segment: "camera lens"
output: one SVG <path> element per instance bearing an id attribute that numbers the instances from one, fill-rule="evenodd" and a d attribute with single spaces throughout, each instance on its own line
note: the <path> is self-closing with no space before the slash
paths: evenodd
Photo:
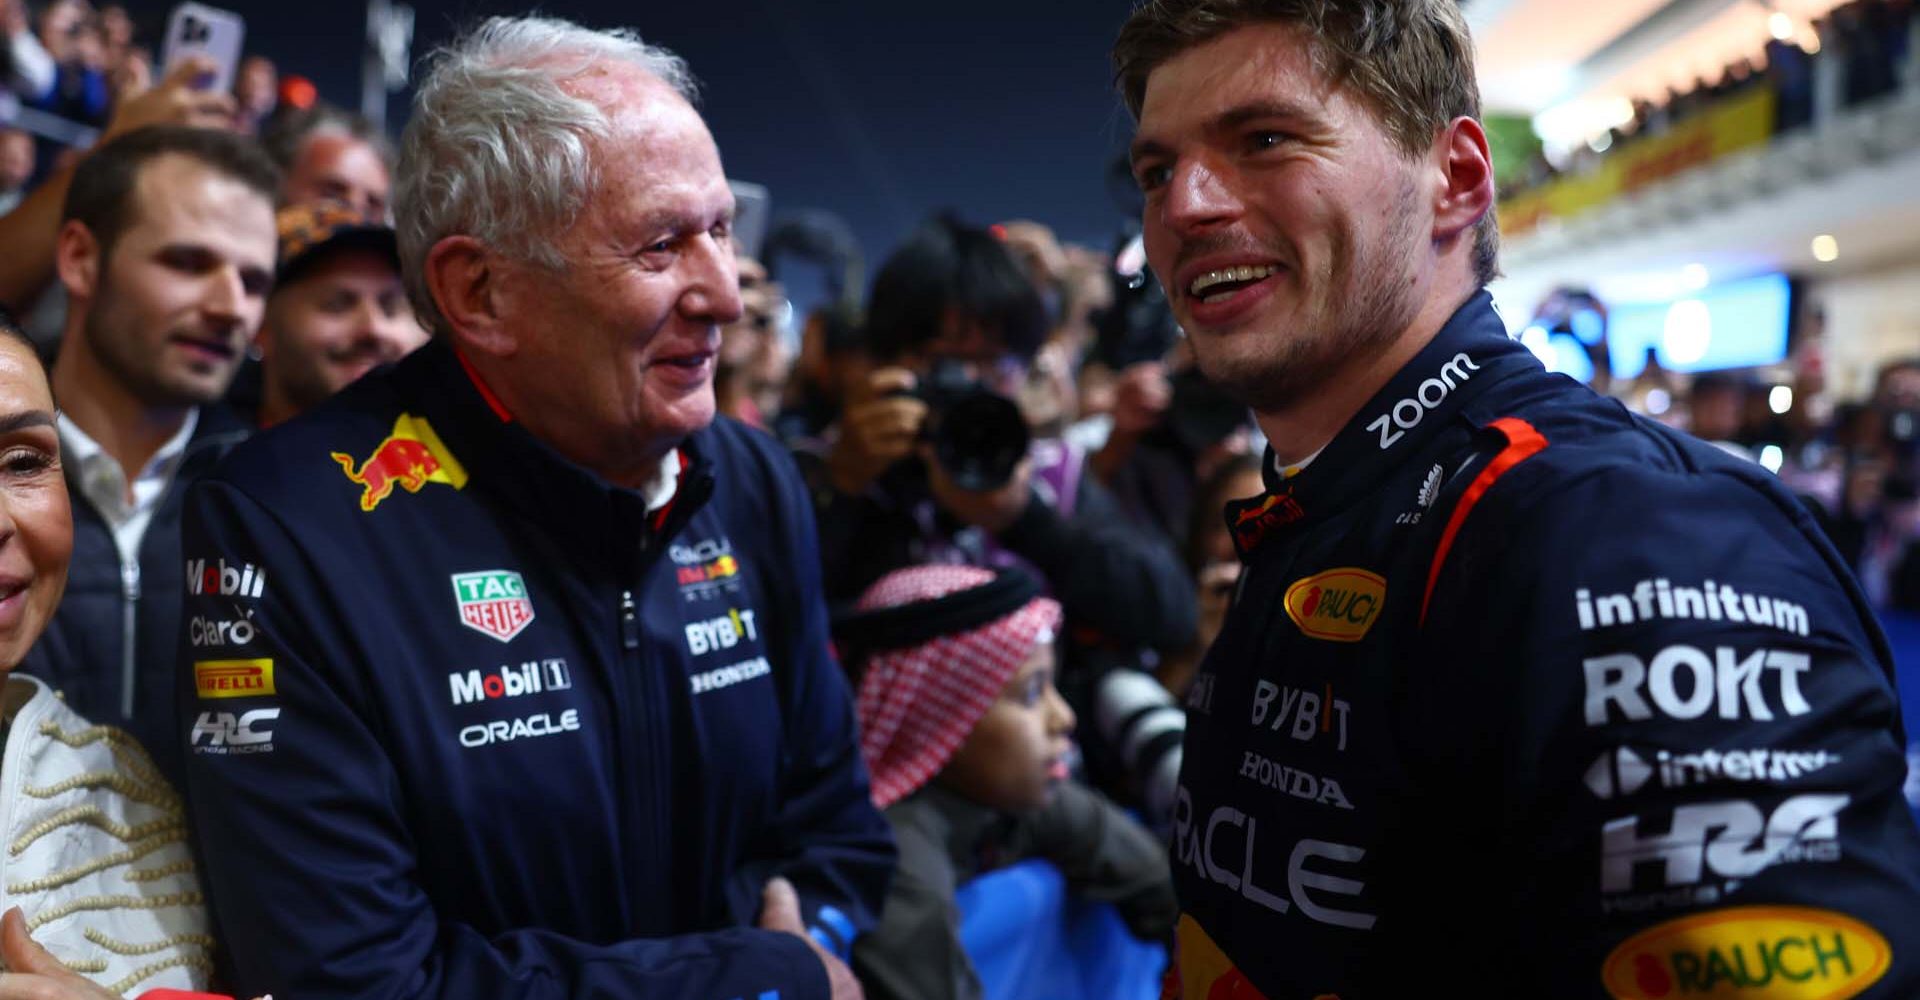
<path id="1" fill-rule="evenodd" d="M 975 491 L 991 491 L 1005 485 L 1030 447 L 1030 433 L 1023 414 L 1012 400 L 977 387 L 956 397 L 947 405 L 930 414 L 928 431 L 935 459 L 959 488 Z"/>

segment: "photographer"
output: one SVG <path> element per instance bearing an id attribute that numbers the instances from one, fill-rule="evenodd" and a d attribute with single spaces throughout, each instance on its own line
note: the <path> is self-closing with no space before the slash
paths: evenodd
<path id="1" fill-rule="evenodd" d="M 800 456 L 815 497 L 827 587 L 832 598 L 851 599 L 887 571 L 916 563 L 941 562 L 999 566 L 1023 562 L 1037 570 L 1064 606 L 1070 634 L 1082 639 L 1090 629 L 1104 645 L 1170 647 L 1184 645 L 1195 627 L 1191 585 L 1169 546 L 1129 531 L 1112 497 L 1082 469 L 1082 455 L 1053 441 L 1040 441 L 1029 451 L 1028 431 L 1010 400 L 1045 333 L 1045 314 L 1038 296 L 1006 248 L 988 232 L 944 218 L 920 230 L 886 262 L 875 279 L 864 347 L 876 367 L 850 395 L 838 427 L 829 431 L 825 456 Z"/>

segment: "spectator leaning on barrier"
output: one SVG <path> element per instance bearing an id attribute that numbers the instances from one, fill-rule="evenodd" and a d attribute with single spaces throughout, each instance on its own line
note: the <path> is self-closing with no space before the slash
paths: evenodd
<path id="1" fill-rule="evenodd" d="M 1506 329 L 1483 287 L 1496 273 L 1492 176 L 1465 18 L 1455 0 L 1158 0 L 1135 9 L 1115 45 L 1116 73 L 1139 128 L 1131 147 L 1148 257 L 1207 377 L 1248 401 L 1269 441 L 1263 497 L 1228 507 L 1245 570 L 1218 639 L 1192 681 L 1172 855 L 1183 911 L 1172 997 L 1423 996 L 1458 958 L 1460 937 L 1441 928 L 1497 928 L 1500 957 L 1486 991 L 1615 998 L 1770 992 L 1769 972 L 1811 995 L 1905 999 L 1920 991 L 1920 834 L 1900 790 L 1906 769 L 1891 655 L 1859 588 L 1803 508 L 1766 470 L 1640 417 L 1543 367 Z M 1736 954 L 1772 960 L 1731 974 Z"/>
<path id="2" fill-rule="evenodd" d="M 395 233 L 383 218 L 369 217 L 336 203 L 291 205 L 278 211 L 279 265 L 258 340 L 263 388 L 257 422 L 261 427 L 280 423 L 328 398 L 376 366 L 393 362 L 427 342 L 428 335 L 416 319 L 401 278 Z"/>
<path id="3" fill-rule="evenodd" d="M 880 924 L 854 944 L 853 965 L 871 1000 L 969 1000 L 982 996 L 981 984 L 961 944 L 955 890 L 978 873 L 1028 857 L 1046 858 L 1062 871 L 1076 896 L 1114 902 L 1132 931 L 1145 941 L 1162 939 L 1177 917 L 1164 844 L 1098 794 L 1068 778 L 1067 753 L 1076 718 L 1053 684 L 1060 604 L 1040 595 L 1037 580 L 1018 570 L 1000 573 L 969 566 L 917 566 L 894 571 L 875 583 L 834 629 L 860 682 L 858 702 L 863 754 L 873 776 L 874 803 L 884 808 L 900 845 L 900 866 L 888 894 Z"/>
<path id="4" fill-rule="evenodd" d="M 788 458 L 768 436 L 714 417 L 712 379 L 720 327 L 742 313 L 730 229 L 734 201 L 682 61 L 626 32 L 597 32 L 552 19 L 489 19 L 438 54 L 416 92 L 399 175 L 402 266 L 414 304 L 436 332 L 429 345 L 242 447 L 189 498 L 190 615 L 206 627 L 182 636 L 178 734 L 189 743 L 190 796 L 211 899 L 235 985 L 288 997 L 763 997 L 848 1000 L 858 989 L 838 951 L 875 919 L 895 857 L 884 820 L 870 803 L 846 684 L 830 653 L 810 506 Z"/>
<path id="5" fill-rule="evenodd" d="M 922 385 L 960 377 L 1010 397 L 1025 379 L 1027 362 L 1047 332 L 1040 299 L 1012 255 L 987 231 L 943 218 L 921 229 L 880 268 L 873 287 L 863 344 L 876 368 L 851 393 L 824 455 L 802 454 L 818 513 L 826 578 L 831 596 L 850 600 L 887 571 L 922 562 L 965 562 L 982 565 L 1031 564 L 1064 607 L 1069 632 L 1096 631 L 1100 642 L 1125 647 L 1175 647 L 1190 639 L 1193 627 L 1192 590 L 1170 545 L 1129 529 L 1112 498 L 1068 448 L 1049 449 L 1053 459 L 1040 469 L 1031 458 L 1020 462 L 1003 484 L 964 489 L 922 439 L 930 411 Z"/>
<path id="6" fill-rule="evenodd" d="M 72 302 L 53 372 L 66 474 L 75 510 L 75 551 L 65 600 L 26 668 L 62 691 L 74 707 L 94 720 L 123 726 L 141 741 L 171 780 L 179 781 L 178 735 L 172 723 L 172 670 L 181 613 L 179 520 L 187 484 L 204 473 L 247 432 L 243 424 L 216 405 L 259 326 L 273 272 L 272 165 L 251 141 L 227 132 L 161 126 L 126 135 L 94 153 L 83 163 L 68 194 L 58 256 L 60 278 Z"/>

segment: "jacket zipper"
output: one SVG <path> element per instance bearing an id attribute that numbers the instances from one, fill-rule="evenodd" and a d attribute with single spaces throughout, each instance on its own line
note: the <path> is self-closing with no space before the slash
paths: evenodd
<path id="1" fill-rule="evenodd" d="M 122 719 L 131 720 L 135 710 L 135 696 L 137 644 L 136 637 L 138 603 L 141 595 L 141 567 L 138 559 L 123 559 L 121 565 L 123 608 L 122 658 Z"/>

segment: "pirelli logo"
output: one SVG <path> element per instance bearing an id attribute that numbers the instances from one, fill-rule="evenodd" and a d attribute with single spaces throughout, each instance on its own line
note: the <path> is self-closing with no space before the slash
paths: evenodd
<path id="1" fill-rule="evenodd" d="M 194 663 L 194 676 L 197 695 L 202 699 L 219 699 L 276 695 L 273 660 L 269 659 L 198 661 Z"/>

